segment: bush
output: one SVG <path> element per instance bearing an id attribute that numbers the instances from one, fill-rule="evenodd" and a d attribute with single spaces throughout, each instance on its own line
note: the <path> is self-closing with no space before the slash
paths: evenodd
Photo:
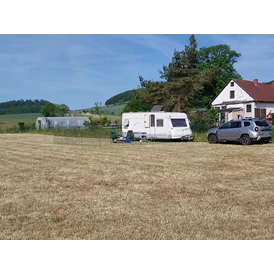
<path id="1" fill-rule="evenodd" d="M 101 118 L 100 121 L 100 125 L 104 125 L 109 126 L 111 123 L 111 121 L 105 116 Z"/>
<path id="2" fill-rule="evenodd" d="M 190 125 L 193 132 L 197 132 L 199 133 L 206 132 L 209 128 L 214 127 L 214 125 L 206 124 L 201 122 L 193 121 L 192 121 Z"/>
<path id="3" fill-rule="evenodd" d="M 18 122 L 19 130 L 21 131 L 25 131 L 26 130 L 25 123 L 23 122 Z"/>
<path id="4" fill-rule="evenodd" d="M 29 130 L 35 130 L 36 128 L 35 123 L 30 123 L 26 125 L 26 129 Z"/>
<path id="5" fill-rule="evenodd" d="M 200 112 L 198 111 L 194 112 L 190 112 L 188 113 L 188 117 L 190 121 L 190 124 L 192 131 L 201 133 L 202 132 L 206 132 L 208 129 L 216 126 L 218 112 L 214 109 L 212 109 L 205 112 Z"/>

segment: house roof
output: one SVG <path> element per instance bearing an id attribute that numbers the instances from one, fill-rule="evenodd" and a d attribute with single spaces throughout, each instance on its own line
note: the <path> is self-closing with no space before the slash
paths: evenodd
<path id="1" fill-rule="evenodd" d="M 274 102 L 274 84 L 266 84 L 258 83 L 258 81 L 259 80 L 255 79 L 252 81 L 243 80 L 239 79 L 233 79 L 233 81 L 237 84 L 256 101 L 265 102 Z"/>

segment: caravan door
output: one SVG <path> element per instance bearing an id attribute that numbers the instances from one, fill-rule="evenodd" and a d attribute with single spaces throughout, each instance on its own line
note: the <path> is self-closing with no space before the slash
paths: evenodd
<path id="1" fill-rule="evenodd" d="M 144 125 L 146 134 L 146 138 L 149 139 L 154 139 L 155 137 L 156 132 L 155 121 L 155 114 L 144 114 Z"/>
<path id="2" fill-rule="evenodd" d="M 147 136 L 148 139 L 171 139 L 171 132 L 169 122 L 165 114 L 161 113 L 153 113 L 149 114 L 145 114 L 145 121 Z"/>

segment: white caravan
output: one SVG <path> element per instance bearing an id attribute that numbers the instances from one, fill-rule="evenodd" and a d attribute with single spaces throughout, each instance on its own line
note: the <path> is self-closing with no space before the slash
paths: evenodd
<path id="1" fill-rule="evenodd" d="M 157 140 L 155 139 L 164 140 L 178 140 L 191 141 L 193 140 L 192 131 L 190 127 L 188 118 L 185 113 L 175 112 L 170 112 L 158 111 L 156 112 L 131 112 L 122 114 L 122 136 L 125 137 L 127 136 L 139 140 L 144 139 L 151 140 Z"/>

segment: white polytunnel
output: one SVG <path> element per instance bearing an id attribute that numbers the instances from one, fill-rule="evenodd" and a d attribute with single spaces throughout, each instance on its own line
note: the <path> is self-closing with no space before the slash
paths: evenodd
<path id="1" fill-rule="evenodd" d="M 84 122 L 87 121 L 89 122 L 89 119 L 86 117 L 38 117 L 36 120 L 36 128 L 37 130 L 58 129 L 72 129 L 76 128 L 85 129 Z"/>

